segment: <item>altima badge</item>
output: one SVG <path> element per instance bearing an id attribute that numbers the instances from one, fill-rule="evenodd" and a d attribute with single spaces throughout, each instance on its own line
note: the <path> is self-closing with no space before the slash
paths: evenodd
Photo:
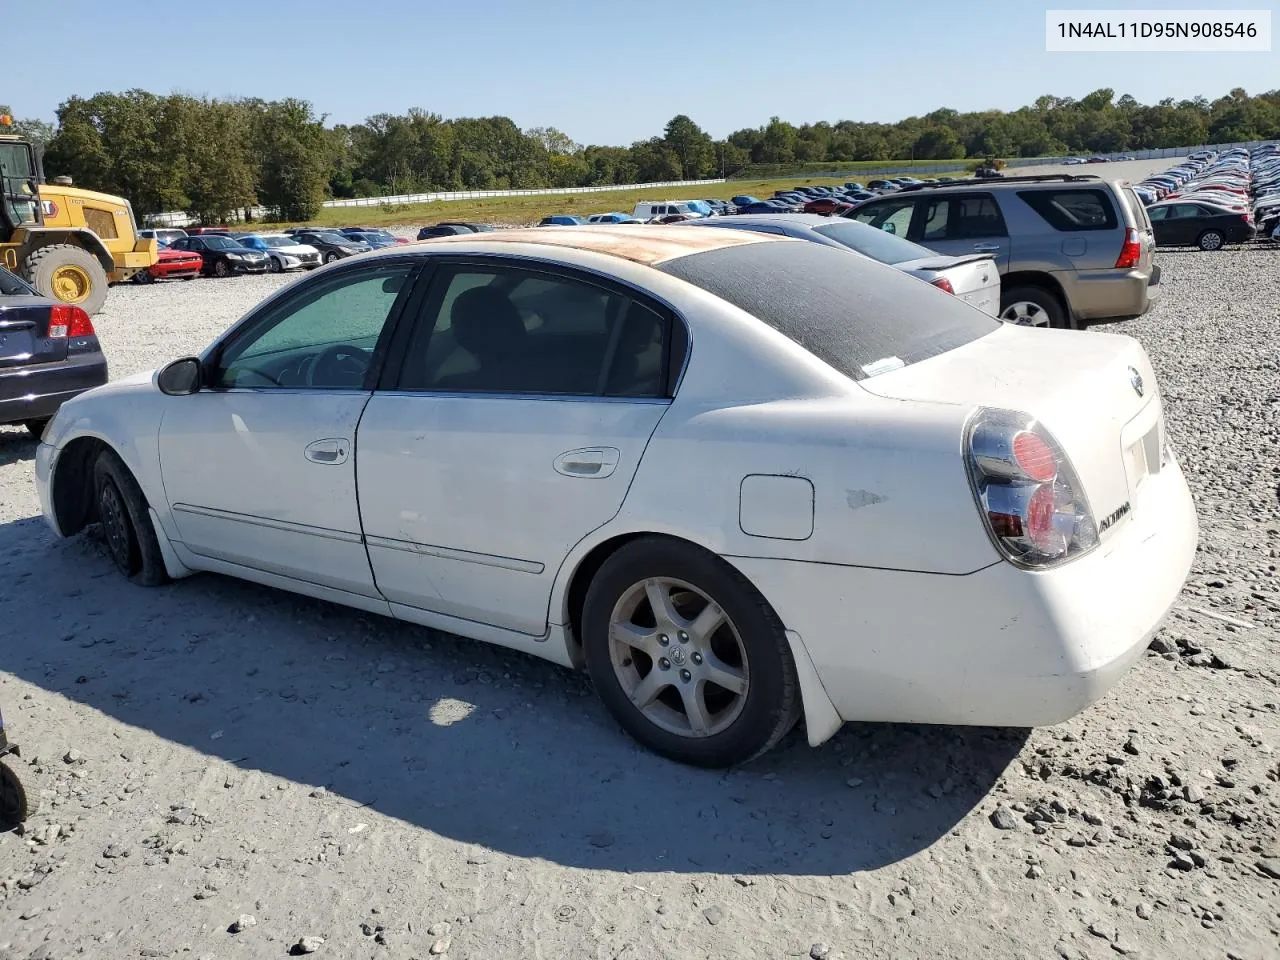
<path id="1" fill-rule="evenodd" d="M 1142 376 L 1136 368 L 1130 366 L 1128 370 L 1131 384 L 1138 397 L 1144 396 L 1144 384 Z"/>

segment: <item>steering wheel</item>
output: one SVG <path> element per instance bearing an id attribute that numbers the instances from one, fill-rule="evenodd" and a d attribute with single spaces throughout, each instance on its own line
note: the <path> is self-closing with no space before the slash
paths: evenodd
<path id="1" fill-rule="evenodd" d="M 372 356 L 371 351 L 351 344 L 334 344 L 326 348 L 314 358 L 307 373 L 308 386 L 335 387 L 360 387 Z"/>

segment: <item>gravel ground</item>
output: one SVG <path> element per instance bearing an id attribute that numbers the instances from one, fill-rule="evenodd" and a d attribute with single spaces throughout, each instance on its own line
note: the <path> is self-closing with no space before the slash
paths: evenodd
<path id="1" fill-rule="evenodd" d="M 675 767 L 636 748 L 609 720 L 582 678 L 519 655 L 208 574 L 156 591 L 123 585 L 91 535 L 56 543 L 39 521 L 30 468 L 34 445 L 15 430 L 0 430 L 0 681 L 0 704 L 46 795 L 45 810 L 20 834 L 0 835 L 0 958 L 265 958 L 309 951 L 336 958 L 593 958 L 870 957 L 1264 958 L 1280 956 L 1279 592 L 1280 376 L 1280 249 L 1160 254 L 1166 293 L 1156 312 L 1118 328 L 1145 343 L 1162 381 L 1173 439 L 1199 502 L 1203 546 L 1183 597 L 1146 658 L 1101 702 L 1068 724 L 1031 731 L 851 724 L 816 751 L 798 733 L 752 766 L 727 775 Z M 116 288 L 97 323 L 117 377 L 196 349 L 283 280 L 265 277 Z"/>

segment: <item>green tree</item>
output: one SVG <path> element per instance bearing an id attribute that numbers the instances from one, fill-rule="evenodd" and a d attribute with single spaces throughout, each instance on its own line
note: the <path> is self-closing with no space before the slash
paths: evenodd
<path id="1" fill-rule="evenodd" d="M 330 167 L 326 150 L 326 135 L 322 125 L 314 116 L 311 104 L 301 100 L 287 99 L 265 105 L 256 121 L 254 149 L 259 163 L 259 199 L 262 204 L 276 211 L 282 219 L 296 221 L 313 219 L 319 211 L 324 198 Z"/>
<path id="2" fill-rule="evenodd" d="M 665 127 L 662 142 L 663 146 L 675 159 L 680 169 L 677 179 L 693 180 L 707 177 L 716 166 L 716 151 L 711 137 L 686 115 L 680 114 L 671 119 Z"/>

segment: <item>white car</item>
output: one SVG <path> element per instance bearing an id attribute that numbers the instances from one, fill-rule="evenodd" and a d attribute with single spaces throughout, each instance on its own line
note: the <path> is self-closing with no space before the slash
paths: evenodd
<path id="1" fill-rule="evenodd" d="M 242 244 L 267 254 L 271 262 L 270 270 L 277 273 L 302 269 L 314 269 L 322 264 L 322 258 L 318 249 L 312 245 L 300 243 L 290 235 L 275 233 L 263 233 L 239 238 Z"/>
<path id="2" fill-rule="evenodd" d="M 587 671 L 618 722 L 648 747 L 681 761 L 710 766 L 737 764 L 773 746 L 803 713 L 809 743 L 825 741 L 846 720 L 1029 726 L 1063 721 L 1102 695 L 1139 656 L 1181 589 L 1196 550 L 1197 522 L 1188 487 L 1167 442 L 1160 394 L 1146 352 L 1130 337 L 1009 326 L 894 268 L 807 241 L 734 230 L 589 226 L 455 236 L 353 257 L 296 281 L 259 304 L 200 355 L 81 394 L 60 407 L 36 453 L 36 481 L 47 523 L 63 537 L 99 520 L 113 562 L 137 583 L 156 584 L 207 569 L 502 645 Z"/>

